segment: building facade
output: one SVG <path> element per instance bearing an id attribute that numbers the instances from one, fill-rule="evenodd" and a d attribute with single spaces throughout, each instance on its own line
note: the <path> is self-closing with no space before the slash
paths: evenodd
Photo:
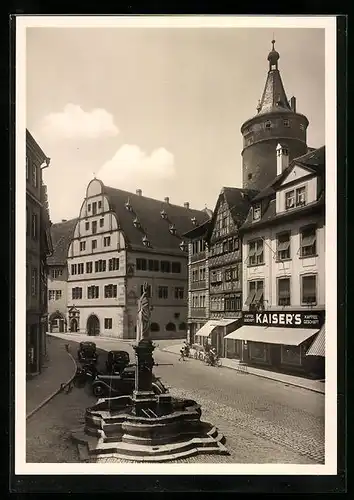
<path id="1" fill-rule="evenodd" d="M 268 56 L 269 68 L 264 89 L 257 108 L 257 114 L 248 120 L 242 125 L 241 130 L 243 137 L 242 164 L 243 187 L 252 189 L 261 190 L 276 177 L 276 163 L 275 150 L 278 143 L 283 143 L 287 145 L 289 150 L 290 160 L 307 153 L 307 146 L 306 133 L 309 122 L 306 116 L 297 112 L 295 96 L 288 101 L 278 66 L 280 55 L 274 48 L 275 41 L 272 41 L 273 47 Z"/>
<path id="2" fill-rule="evenodd" d="M 98 179 L 93 179 L 90 183 L 69 243 L 67 253 L 67 304 L 66 321 L 69 329 L 91 335 L 101 335 L 119 338 L 136 338 L 137 303 L 144 283 L 148 283 L 151 311 L 151 337 L 156 338 L 185 338 L 187 331 L 187 307 L 188 279 L 187 275 L 188 245 L 182 238 L 182 234 L 208 219 L 206 212 L 190 209 L 187 202 L 183 207 L 171 204 L 167 196 L 163 202 L 142 196 L 141 190 L 131 193 L 106 186 Z"/>
<path id="3" fill-rule="evenodd" d="M 325 292 L 325 147 L 320 148 L 290 162 L 287 148 L 279 144 L 277 148 L 277 178 L 252 200 L 252 206 L 245 222 L 241 228 L 243 239 L 243 326 L 229 335 L 226 341 L 233 356 L 247 363 L 267 365 L 279 369 L 307 371 L 312 368 L 306 355 L 315 338 L 324 334 Z"/>
<path id="4" fill-rule="evenodd" d="M 27 376 L 32 376 L 37 374 L 41 371 L 43 358 L 46 352 L 47 302 L 47 258 L 52 251 L 50 232 L 50 222 L 46 188 L 42 180 L 42 169 L 49 165 L 49 160 L 27 129 L 26 132 L 26 345 L 27 361 L 26 372 Z"/>

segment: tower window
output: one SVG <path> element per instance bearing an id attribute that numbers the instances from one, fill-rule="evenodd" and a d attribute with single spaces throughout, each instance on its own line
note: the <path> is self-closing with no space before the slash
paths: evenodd
<path id="1" fill-rule="evenodd" d="M 304 131 L 305 129 L 304 125 L 302 124 L 300 124 L 300 130 Z"/>
<path id="2" fill-rule="evenodd" d="M 253 176 L 252 172 L 251 174 L 250 172 L 248 175 L 248 180 L 251 180 Z"/>
<path id="3" fill-rule="evenodd" d="M 269 129 L 270 127 L 271 129 L 271 120 L 270 122 L 269 120 L 265 122 L 265 128 Z"/>
<path id="4" fill-rule="evenodd" d="M 284 127 L 288 127 L 286 128 L 290 127 L 290 124 L 289 119 L 288 121 L 287 119 L 283 121 L 283 122 Z"/>

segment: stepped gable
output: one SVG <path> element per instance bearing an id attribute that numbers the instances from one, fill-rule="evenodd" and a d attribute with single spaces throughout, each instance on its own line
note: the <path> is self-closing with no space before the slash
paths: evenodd
<path id="1" fill-rule="evenodd" d="M 65 265 L 67 260 L 67 255 L 70 243 L 72 238 L 74 234 L 75 227 L 78 220 L 77 218 L 58 223 L 56 223 L 51 225 L 50 231 L 52 240 L 53 250 L 53 254 L 47 258 L 47 265 Z"/>
<path id="2" fill-rule="evenodd" d="M 104 186 L 104 192 L 108 197 L 111 208 L 117 215 L 118 222 L 131 248 L 136 249 L 144 249 L 144 251 L 176 251 L 181 252 L 180 246 L 183 234 L 209 219 L 208 214 L 201 210 L 196 210 L 172 204 L 168 202 L 154 199 L 115 188 Z M 144 245 L 143 238 L 145 234 L 150 243 L 151 248 Z M 169 230 L 170 225 L 174 225 L 176 231 L 173 235 Z M 141 226 L 136 228 L 133 222 L 136 217 Z M 126 209 L 126 204 L 129 200 L 131 210 Z M 166 212 L 166 219 L 162 218 L 161 211 Z"/>

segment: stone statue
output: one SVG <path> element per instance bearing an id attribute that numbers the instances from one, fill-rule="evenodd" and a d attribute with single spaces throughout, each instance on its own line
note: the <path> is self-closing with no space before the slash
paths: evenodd
<path id="1" fill-rule="evenodd" d="M 138 302 L 137 328 L 137 332 L 136 341 L 139 342 L 143 339 L 149 338 L 150 322 L 150 307 L 148 297 L 148 286 L 146 282 L 143 285 L 143 292 Z"/>

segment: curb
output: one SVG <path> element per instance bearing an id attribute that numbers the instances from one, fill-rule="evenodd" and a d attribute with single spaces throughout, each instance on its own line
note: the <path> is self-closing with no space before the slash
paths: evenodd
<path id="1" fill-rule="evenodd" d="M 68 385 L 72 382 L 76 375 L 76 372 L 77 364 L 74 358 L 71 354 L 70 352 L 66 351 L 69 356 L 74 364 L 75 368 L 74 374 L 69 378 L 67 382 L 61 384 L 60 387 L 46 398 L 30 412 L 26 415 L 26 421 L 44 406 L 58 394 L 62 391 L 64 387 Z"/>
<path id="2" fill-rule="evenodd" d="M 263 378 L 270 380 L 276 381 L 283 384 L 300 388 L 313 392 L 325 395 L 325 391 L 323 390 L 318 389 L 309 387 L 291 382 L 280 380 L 276 378 L 261 374 L 256 373 L 248 372 L 249 375 L 253 375 L 258 377 Z M 174 354 L 177 356 L 179 354 L 172 351 L 165 348 L 160 349 L 160 350 Z M 234 371 L 238 371 L 236 369 L 228 366 L 220 366 L 223 368 L 229 369 Z"/>

